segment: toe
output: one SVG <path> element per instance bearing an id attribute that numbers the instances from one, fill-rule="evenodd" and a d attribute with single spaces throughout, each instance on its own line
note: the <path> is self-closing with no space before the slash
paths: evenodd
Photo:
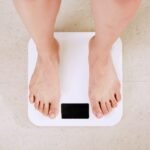
<path id="1" fill-rule="evenodd" d="M 39 109 L 39 100 L 37 99 L 35 99 L 35 104 L 34 102 L 35 109 Z"/>
<path id="2" fill-rule="evenodd" d="M 119 90 L 117 93 L 116 91 L 115 97 L 118 102 L 121 100 L 121 94 Z"/>
<path id="3" fill-rule="evenodd" d="M 95 115 L 97 118 L 101 118 L 103 115 L 103 113 L 100 107 L 99 102 L 98 102 L 94 100 L 92 100 L 91 103 L 92 110 Z"/>
<path id="4" fill-rule="evenodd" d="M 29 96 L 29 100 L 32 104 L 33 103 L 35 102 L 35 98 L 33 94 L 30 94 Z"/>
<path id="5" fill-rule="evenodd" d="M 117 99 L 116 101 L 115 97 L 112 97 L 110 101 L 111 101 L 111 104 L 113 108 L 117 107 Z"/>
<path id="6" fill-rule="evenodd" d="M 57 101 L 53 101 L 52 103 L 51 101 L 51 108 L 50 106 L 49 115 L 51 119 L 52 117 L 52 119 L 56 117 L 58 113 L 58 102 Z"/>
<path id="7" fill-rule="evenodd" d="M 44 106 L 43 114 L 47 116 L 48 116 L 48 113 L 50 109 L 50 103 L 45 103 Z"/>
<path id="8" fill-rule="evenodd" d="M 39 110 L 42 114 L 44 109 L 44 104 L 41 100 L 39 106 Z"/>
<path id="9" fill-rule="evenodd" d="M 101 101 L 100 104 L 101 109 L 104 115 L 108 113 L 107 107 L 106 106 L 106 102 L 105 101 Z"/>
<path id="10" fill-rule="evenodd" d="M 110 102 L 108 102 L 110 101 L 106 102 L 106 106 L 108 111 L 111 112 L 112 111 L 112 107 Z"/>

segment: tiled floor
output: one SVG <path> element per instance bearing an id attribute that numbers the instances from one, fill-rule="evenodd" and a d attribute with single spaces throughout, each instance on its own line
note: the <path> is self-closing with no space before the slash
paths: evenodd
<path id="1" fill-rule="evenodd" d="M 39 150 L 43 149 L 48 150 L 50 149 L 55 150 L 113 150 L 150 150 L 150 144 L 149 140 L 150 134 L 150 68 L 150 58 L 150 1 L 146 0 L 143 0 L 137 15 L 130 25 L 122 35 L 124 46 L 124 115 L 122 121 L 116 126 L 109 128 L 105 127 L 95 128 L 37 128 L 30 123 L 27 117 L 27 103 L 26 99 L 27 95 L 27 52 L 26 45 L 29 37 L 22 23 L 16 13 L 11 1 L 0 0 L 0 150 L 7 150 L 11 149 L 20 150 Z M 89 0 L 82 0 L 78 2 L 73 0 L 63 1 L 60 13 L 57 21 L 56 30 L 59 31 L 93 31 L 93 25 L 90 13 L 90 9 Z M 73 15 L 75 19 L 71 19 Z"/>

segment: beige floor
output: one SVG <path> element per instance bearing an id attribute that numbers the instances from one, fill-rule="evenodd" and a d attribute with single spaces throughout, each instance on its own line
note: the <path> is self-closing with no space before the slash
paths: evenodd
<path id="1" fill-rule="evenodd" d="M 122 121 L 116 126 L 109 128 L 105 127 L 95 128 L 38 128 L 30 123 L 27 117 L 27 51 L 26 46 L 29 36 L 16 13 L 11 1 L 7 0 L 0 0 L 0 150 L 42 150 L 40 149 L 49 150 L 121 150 L 150 150 L 150 70 L 150 23 L 150 0 L 143 0 L 140 8 L 136 17 L 123 34 L 122 37 L 124 45 L 124 115 Z M 93 31 L 93 25 L 90 13 L 89 0 L 82 0 L 78 1 L 72 0 L 63 1 L 61 11 L 58 18 L 56 28 L 57 31 Z"/>

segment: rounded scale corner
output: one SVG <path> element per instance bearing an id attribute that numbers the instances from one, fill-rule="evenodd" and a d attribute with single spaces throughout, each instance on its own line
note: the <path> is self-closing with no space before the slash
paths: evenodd
<path id="1" fill-rule="evenodd" d="M 31 37 L 28 41 L 28 44 L 27 45 L 29 51 L 30 46 L 34 44 L 34 42 L 32 38 Z"/>
<path id="2" fill-rule="evenodd" d="M 119 47 L 122 49 L 123 47 L 123 43 L 121 38 L 119 37 L 114 43 L 112 47 L 112 48 Z"/>
<path id="3" fill-rule="evenodd" d="M 122 113 L 121 113 L 119 118 L 115 121 L 113 122 L 109 125 L 107 126 L 112 127 L 117 126 L 121 121 L 123 117 L 123 110 Z"/>
<path id="4" fill-rule="evenodd" d="M 28 41 L 28 48 L 29 46 L 33 41 L 31 37 Z"/>
<path id="5" fill-rule="evenodd" d="M 123 43 L 121 37 L 119 37 L 117 41 L 118 41 L 118 43 L 122 49 L 123 46 Z"/>
<path id="6" fill-rule="evenodd" d="M 33 125 L 37 127 L 41 127 L 43 126 L 39 124 L 34 120 L 33 120 L 28 110 L 28 116 L 27 114 L 29 122 Z"/>
<path id="7" fill-rule="evenodd" d="M 122 40 L 120 36 L 118 39 L 118 42 L 122 44 Z"/>

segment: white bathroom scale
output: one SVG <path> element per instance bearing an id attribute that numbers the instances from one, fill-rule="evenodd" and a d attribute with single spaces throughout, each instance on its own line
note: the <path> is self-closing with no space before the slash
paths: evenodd
<path id="1" fill-rule="evenodd" d="M 113 109 L 111 113 L 99 119 L 94 116 L 89 102 L 88 91 L 89 72 L 88 61 L 88 51 L 89 53 L 88 45 L 90 38 L 96 33 L 92 32 L 56 32 L 55 35 L 56 39 L 60 42 L 60 69 L 61 91 L 61 95 L 59 108 L 59 112 L 58 116 L 54 119 L 50 119 L 50 118 L 43 115 L 35 109 L 33 104 L 28 101 L 28 115 L 29 119 L 34 125 L 46 127 L 44 126 L 112 126 L 116 124 L 121 120 L 123 108 L 123 100 L 119 103 L 117 108 Z M 112 48 L 112 56 L 115 67 L 119 78 L 122 84 L 123 75 L 122 77 L 122 43 L 120 38 L 114 44 Z M 32 39 L 28 42 L 28 84 L 29 84 L 31 76 L 34 70 L 36 62 L 37 54 L 36 50 L 36 46 Z M 122 88 L 121 91 L 122 93 Z"/>

